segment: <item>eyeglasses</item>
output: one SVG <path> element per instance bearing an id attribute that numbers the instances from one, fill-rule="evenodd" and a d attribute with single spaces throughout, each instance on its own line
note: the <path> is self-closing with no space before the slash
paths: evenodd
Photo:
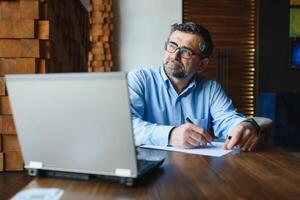
<path id="1" fill-rule="evenodd" d="M 189 59 L 192 58 L 193 55 L 197 55 L 193 50 L 189 49 L 186 47 L 179 47 L 176 43 L 171 41 L 167 41 L 165 44 L 165 50 L 169 52 L 169 53 L 173 53 L 178 49 L 181 56 L 183 58 Z"/>

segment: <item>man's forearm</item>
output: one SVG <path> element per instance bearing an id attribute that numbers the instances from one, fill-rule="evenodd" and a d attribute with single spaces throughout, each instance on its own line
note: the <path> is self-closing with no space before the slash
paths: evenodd
<path id="1" fill-rule="evenodd" d="M 136 145 L 148 144 L 164 146 L 167 146 L 169 141 L 169 136 L 170 130 L 175 126 L 161 125 L 160 125 L 142 120 L 138 118 L 134 118 L 136 119 L 133 119 L 133 126 L 135 138 L 135 141 Z"/>

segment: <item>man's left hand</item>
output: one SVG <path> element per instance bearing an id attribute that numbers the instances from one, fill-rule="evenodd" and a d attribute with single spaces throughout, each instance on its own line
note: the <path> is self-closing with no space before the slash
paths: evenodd
<path id="1" fill-rule="evenodd" d="M 252 151 L 255 147 L 259 141 L 258 133 L 257 133 L 256 129 L 251 123 L 243 121 L 244 122 L 239 123 L 236 127 L 234 127 L 230 135 L 231 136 L 230 140 L 229 138 L 226 139 L 224 147 L 226 149 L 231 149 L 235 146 L 239 147 L 240 148 L 244 151 Z"/>

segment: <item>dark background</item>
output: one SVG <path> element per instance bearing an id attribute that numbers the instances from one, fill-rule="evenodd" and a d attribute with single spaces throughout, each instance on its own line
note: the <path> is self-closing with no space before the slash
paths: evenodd
<path id="1" fill-rule="evenodd" d="M 267 92 L 300 92 L 300 69 L 295 69 L 291 68 L 290 59 L 290 49 L 289 26 L 289 0 L 259 0 L 258 3 L 258 88 L 258 93 Z"/>

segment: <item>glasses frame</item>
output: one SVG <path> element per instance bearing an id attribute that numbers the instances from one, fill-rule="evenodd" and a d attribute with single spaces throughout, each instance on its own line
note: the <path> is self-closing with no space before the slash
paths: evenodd
<path id="1" fill-rule="evenodd" d="M 178 49 L 180 54 L 182 58 L 191 59 L 193 55 L 201 55 L 196 53 L 193 50 L 187 47 L 179 47 L 178 44 L 169 40 L 165 42 L 165 50 L 170 53 L 175 53 L 177 50 Z M 174 44 L 172 45 L 177 46 L 173 51 L 168 50 L 168 48 L 169 44 Z M 186 51 L 186 50 L 191 52 L 191 55 L 189 56 L 183 56 L 182 52 L 185 51 Z"/>

